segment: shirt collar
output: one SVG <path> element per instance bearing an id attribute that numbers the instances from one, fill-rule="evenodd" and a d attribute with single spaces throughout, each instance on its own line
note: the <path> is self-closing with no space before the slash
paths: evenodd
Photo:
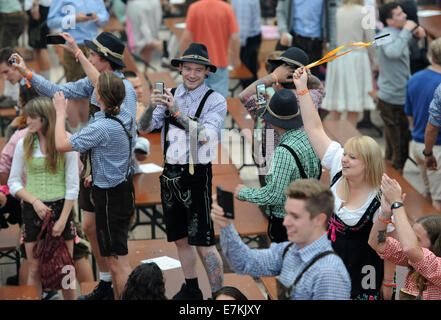
<path id="1" fill-rule="evenodd" d="M 188 94 L 193 101 L 196 101 L 202 98 L 203 95 L 208 89 L 204 81 L 200 86 L 193 90 L 187 90 L 183 83 L 181 84 L 176 91 L 175 94 L 176 97 L 182 97 L 186 94 Z"/>
<path id="2" fill-rule="evenodd" d="M 297 129 L 292 129 L 285 131 L 280 137 L 280 142 L 283 142 L 289 139 L 291 139 L 289 138 L 297 135 L 297 134 L 302 132 L 301 130 Z"/>
<path id="3" fill-rule="evenodd" d="M 311 260 L 315 256 L 320 253 L 326 250 L 332 250 L 332 247 L 326 233 L 324 233 L 324 235 L 310 244 L 305 247 L 301 249 L 296 249 L 298 250 L 297 252 L 300 257 L 302 261 L 306 262 Z"/>

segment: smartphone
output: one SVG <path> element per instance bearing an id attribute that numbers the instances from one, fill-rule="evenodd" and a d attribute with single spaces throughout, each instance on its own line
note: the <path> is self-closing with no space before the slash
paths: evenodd
<path id="1" fill-rule="evenodd" d="M 63 44 L 65 43 L 65 39 L 60 35 L 48 35 L 46 36 L 47 44 Z"/>
<path id="2" fill-rule="evenodd" d="M 87 13 L 86 16 L 92 16 L 92 13 Z"/>
<path id="3" fill-rule="evenodd" d="M 256 87 L 257 100 L 257 104 L 261 105 L 266 104 L 266 97 L 265 99 L 266 89 L 265 84 L 258 84 Z"/>
<path id="4" fill-rule="evenodd" d="M 222 189 L 220 186 L 216 186 L 217 192 L 217 201 L 219 205 L 223 208 L 225 218 L 234 219 L 234 198 L 233 193 Z"/>
<path id="5" fill-rule="evenodd" d="M 8 64 L 10 65 L 14 65 L 12 64 L 16 63 L 16 58 L 9 58 L 8 60 Z"/>
<path id="6" fill-rule="evenodd" d="M 164 83 L 162 82 L 155 82 L 155 89 L 161 91 L 162 93 L 163 95 L 164 93 Z"/>

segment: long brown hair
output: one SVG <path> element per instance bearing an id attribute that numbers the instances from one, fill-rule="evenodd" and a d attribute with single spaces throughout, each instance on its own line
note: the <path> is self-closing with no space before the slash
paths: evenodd
<path id="1" fill-rule="evenodd" d="M 125 87 L 122 79 L 112 72 L 104 72 L 99 76 L 96 88 L 99 95 L 102 101 L 106 107 L 105 113 L 111 115 L 116 115 L 120 113 L 120 107 L 125 97 Z"/>
<path id="2" fill-rule="evenodd" d="M 55 145 L 55 131 L 56 113 L 51 99 L 46 97 L 38 97 L 31 100 L 25 105 L 24 110 L 26 116 L 34 119 L 36 118 L 40 118 L 43 124 L 42 128 L 42 132 L 46 139 L 46 153 L 45 164 L 47 170 L 53 173 L 57 172 L 59 165 L 64 164 L 64 153 L 57 152 Z M 34 152 L 34 145 L 36 141 L 38 144 L 38 134 L 34 133 L 28 132 L 24 138 L 23 144 L 24 152 L 24 160 L 28 162 L 32 159 Z"/>
<path id="3" fill-rule="evenodd" d="M 419 218 L 414 222 L 421 225 L 426 231 L 431 244 L 428 249 L 432 252 L 438 257 L 441 257 L 441 216 L 437 215 L 427 215 Z M 413 267 L 409 266 L 409 273 L 410 277 L 414 280 L 419 291 L 425 290 L 427 285 L 427 280 L 420 273 L 416 271 Z"/>

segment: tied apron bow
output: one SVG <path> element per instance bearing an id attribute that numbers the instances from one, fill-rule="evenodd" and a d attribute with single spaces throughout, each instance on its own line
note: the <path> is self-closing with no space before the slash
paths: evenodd
<path id="1" fill-rule="evenodd" d="M 342 223 L 340 223 L 332 217 L 331 217 L 329 221 L 329 227 L 327 231 L 328 236 L 330 231 L 331 231 L 331 241 L 334 242 L 336 241 L 336 231 L 341 233 L 344 226 Z"/>

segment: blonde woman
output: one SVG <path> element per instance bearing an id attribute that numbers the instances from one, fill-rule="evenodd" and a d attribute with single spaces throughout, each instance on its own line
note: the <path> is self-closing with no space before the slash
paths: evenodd
<path id="1" fill-rule="evenodd" d="M 395 266 L 380 259 L 374 250 L 368 246 L 368 237 L 374 222 L 381 213 L 379 193 L 383 171 L 383 161 L 381 149 L 372 138 L 365 136 L 353 137 L 346 142 L 344 148 L 338 143 L 330 139 L 325 132 L 318 114 L 307 89 L 307 73 L 305 68 L 298 68 L 292 76 L 297 89 L 297 94 L 300 104 L 300 110 L 306 132 L 310 142 L 325 168 L 330 169 L 331 183 L 331 189 L 335 199 L 333 216 L 330 220 L 328 234 L 332 241 L 334 250 L 341 256 L 350 274 L 352 282 L 351 299 L 380 299 L 380 293 L 386 299 L 391 299 Z"/>
<path id="2" fill-rule="evenodd" d="M 33 249 L 44 219 L 47 213 L 51 213 L 55 218 L 52 236 L 63 236 L 71 256 L 73 255 L 73 244 L 76 233 L 73 220 L 72 207 L 78 196 L 79 187 L 78 156 L 76 152 L 69 152 L 65 154 L 58 152 L 55 147 L 55 126 L 56 114 L 51 98 L 39 97 L 29 101 L 23 109 L 27 119 L 28 131 L 24 138 L 18 141 L 14 154 L 8 184 L 11 194 L 23 201 L 22 217 L 23 221 L 23 236 L 29 268 L 26 284 L 36 286 L 40 295 L 42 287 L 39 269 L 39 260 L 34 258 Z M 76 299 L 76 290 L 67 288 L 62 290 L 65 300 Z M 26 184 L 22 182 L 23 173 L 26 168 Z"/>

